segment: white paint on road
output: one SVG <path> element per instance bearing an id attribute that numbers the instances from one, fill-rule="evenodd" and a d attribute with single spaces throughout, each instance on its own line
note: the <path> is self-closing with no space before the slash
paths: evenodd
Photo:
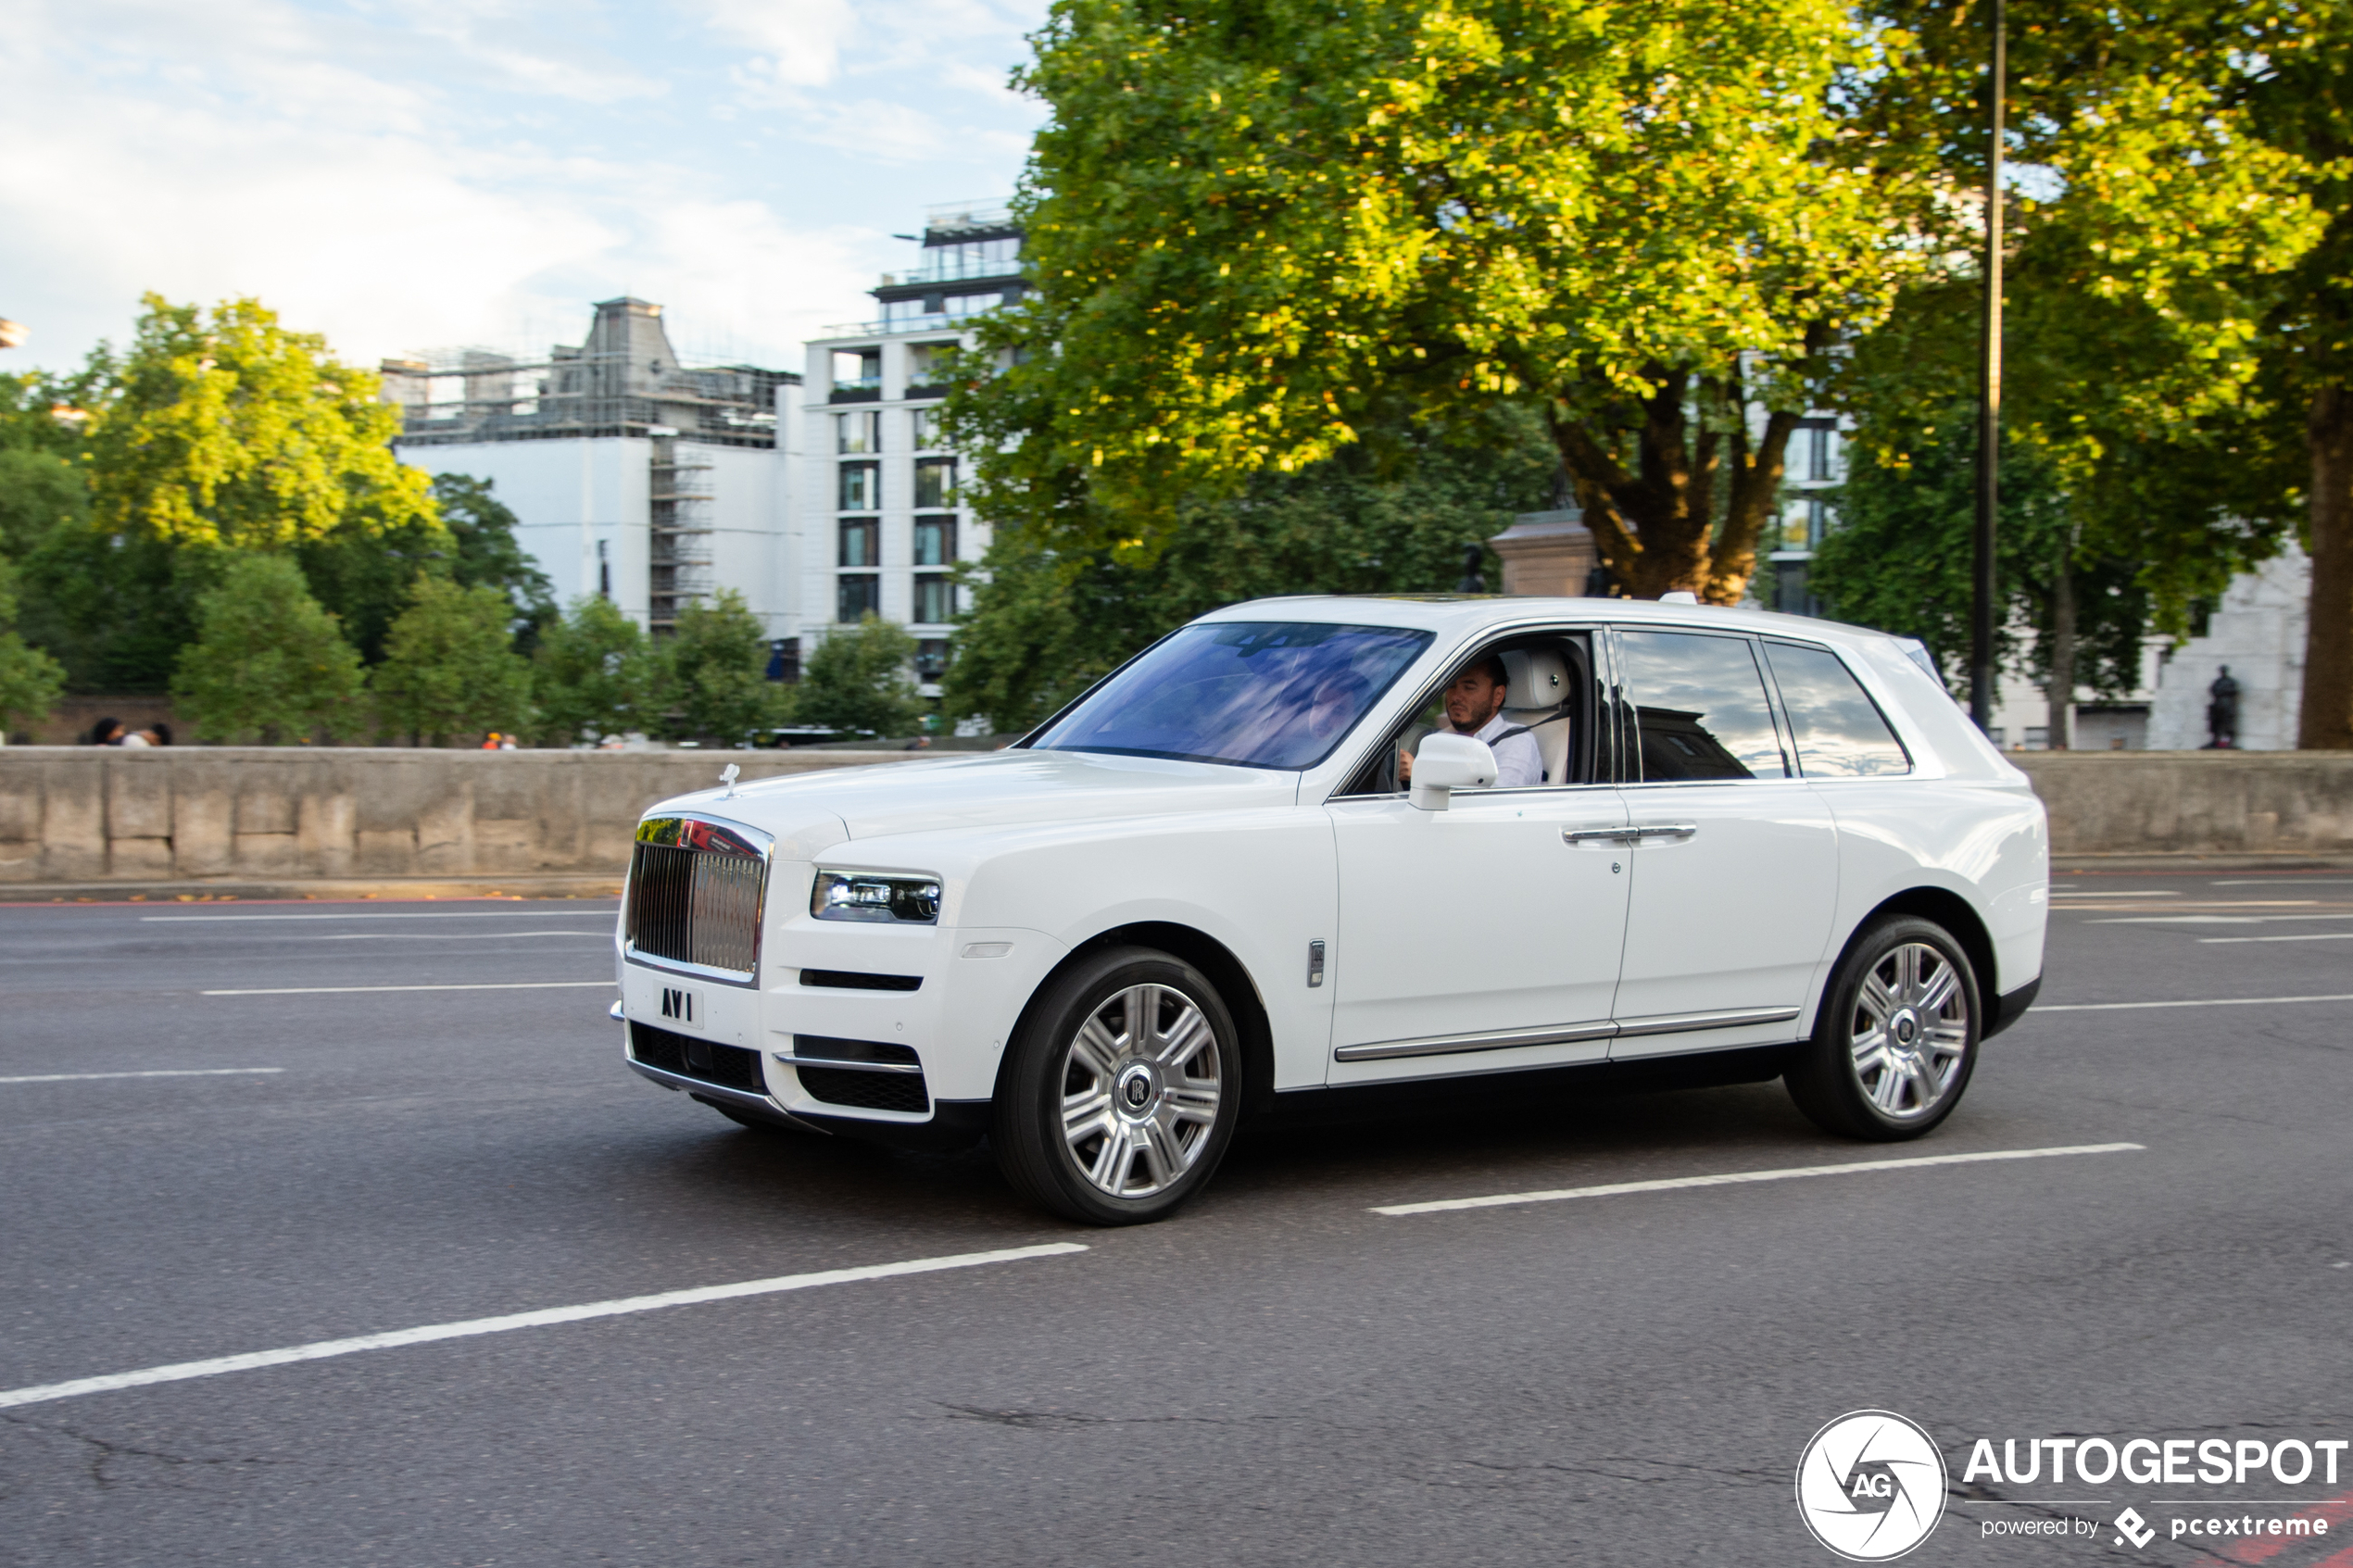
<path id="1" fill-rule="evenodd" d="M 2205 914 L 2124 916 L 2088 921 L 2086 924 L 2177 924 L 2206 923 L 2240 924 L 2295 922 L 2353 920 L 2353 912 L 2342 913 L 2309 913 L 2269 915 L 2225 915 Z"/>
<path id="2" fill-rule="evenodd" d="M 2029 1018 L 2045 1013 L 2060 1012 L 2158 1010 L 2188 1008 L 2291 1004 L 2353 1001 L 2353 993 L 2319 995 L 2100 1003 L 2096 1004 L 2057 1004 L 2035 1006 L 2025 1016 Z"/>
<path id="3" fill-rule="evenodd" d="M 2353 932 L 2313 933 L 2255 936 L 2212 937 L 2196 939 L 2202 945 L 2254 943 L 2302 942 L 2353 939 Z"/>
<path id="4" fill-rule="evenodd" d="M 336 913 L 200 915 L 147 915 L 140 917 L 142 922 L 185 923 L 368 920 L 410 920 L 468 918 L 563 918 L 544 908 L 535 909 L 514 909 L 490 911 L 442 910 L 421 912 L 391 911 L 367 911 Z M 615 913 L 616 909 L 582 909 L 582 916 Z"/>
<path id="5" fill-rule="evenodd" d="M 0 1077 L 0 1085 L 77 1081 L 281 1073 L 287 1070 L 278 1067 L 200 1070 L 157 1070 L 32 1075 Z"/>
<path id="6" fill-rule="evenodd" d="M 613 939 L 610 925 L 596 931 L 560 930 L 528 931 L 502 931 L 468 936 L 458 934 L 395 933 L 376 932 L 333 934 L 298 938 L 305 940 L 346 941 L 352 940 L 463 940 L 470 941 L 552 936 L 582 937 L 609 942 Z"/>
<path id="7" fill-rule="evenodd" d="M 125 1388 L 211 1376 L 356 1353 L 736 1298 L 1082 1252 L 1088 1248 L 1076 1243 L 1055 1243 L 781 1276 L 431 1325 L 0 1391 L 0 1408 L 9 1408 Z"/>
<path id="8" fill-rule="evenodd" d="M 2144 1149 L 2145 1146 L 2133 1142 L 1989 1151 L 1701 1175 L 1374 1207 L 1372 1212 L 1392 1216 L 1547 1202 L 1583 1198 L 1975 1163 L 2099 1154 Z"/>
<path id="9" fill-rule="evenodd" d="M 208 997 L 276 996 L 280 995 L 492 990 L 600 987 L 612 988 L 616 982 L 608 980 L 568 982 L 457 984 L 384 985 L 327 986 L 207 990 L 199 994 Z"/>

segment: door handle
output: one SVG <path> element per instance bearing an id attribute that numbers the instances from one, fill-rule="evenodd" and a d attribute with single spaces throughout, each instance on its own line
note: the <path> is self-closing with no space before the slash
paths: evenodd
<path id="1" fill-rule="evenodd" d="M 1665 838 L 1680 842 L 1691 839 L 1699 831 L 1698 824 L 1690 822 L 1661 822 L 1633 825 L 1625 830 L 1629 841 L 1638 842 L 1647 839 Z"/>
<path id="2" fill-rule="evenodd" d="M 1631 843 L 1636 836 L 1636 831 L 1623 825 L 1579 829 L 1562 828 L 1563 842 L 1572 845 L 1586 843 Z"/>

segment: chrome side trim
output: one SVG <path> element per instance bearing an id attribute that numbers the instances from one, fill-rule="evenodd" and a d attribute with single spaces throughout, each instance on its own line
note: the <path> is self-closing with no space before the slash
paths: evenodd
<path id="1" fill-rule="evenodd" d="M 765 1114 L 803 1130 L 832 1135 L 826 1130 L 786 1110 L 773 1097 L 737 1089 L 656 1068 L 625 1055 L 624 1060 L 635 1072 L 665 1088 L 686 1091 L 708 1098 L 721 1100 Z"/>
<path id="2" fill-rule="evenodd" d="M 1344 1062 L 1421 1057 L 1634 1036 L 1713 1030 L 1792 1021 L 1799 1017 L 1799 1008 L 1763 1010 L 1731 1010 L 1554 1027 L 1359 1044 L 1335 1047 L 1334 1060 Z"/>
<path id="3" fill-rule="evenodd" d="M 903 1074 L 921 1074 L 924 1070 L 920 1064 L 874 1062 L 803 1056 L 783 1051 L 773 1051 L 769 1054 L 777 1061 L 795 1066 L 808 1065 L 815 1067 Z"/>
<path id="4" fill-rule="evenodd" d="M 1794 1021 L 1800 1014 L 1798 1007 L 1761 1010 L 1720 1010 L 1716 1011 L 1674 1015 L 1660 1015 L 1619 1021 L 1616 1032 L 1621 1037 L 1712 1030 Z"/>
<path id="5" fill-rule="evenodd" d="M 1372 1060 L 1510 1048 L 1610 1038 L 1618 1032 L 1616 1024 L 1605 1022 L 1459 1035 L 1427 1037 L 1336 1047 L 1334 1058 L 1341 1061 Z"/>

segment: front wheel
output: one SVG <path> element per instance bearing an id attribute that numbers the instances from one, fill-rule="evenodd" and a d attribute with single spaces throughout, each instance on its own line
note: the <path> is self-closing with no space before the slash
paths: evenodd
<path id="1" fill-rule="evenodd" d="M 1939 1124 L 1958 1103 L 1974 1069 L 1981 1032 L 1978 985 L 1969 957 L 1948 932 L 1929 920 L 1896 915 L 1873 923 L 1856 937 L 1827 988 L 1816 1030 L 1784 1076 L 1785 1085 L 1801 1111 L 1826 1132 L 1872 1141 L 1896 1141 L 1918 1137 Z"/>
<path id="2" fill-rule="evenodd" d="M 1105 1225 L 1143 1223 L 1166 1216 L 1207 1183 L 1228 1145 L 1238 1118 L 1241 1077 L 1238 1034 L 1217 991 L 1200 972 L 1165 952 L 1124 947 L 1095 955 L 1052 981 L 1011 1044 L 995 1109 L 991 1140 L 1005 1176 L 1026 1197 L 1073 1220 Z"/>

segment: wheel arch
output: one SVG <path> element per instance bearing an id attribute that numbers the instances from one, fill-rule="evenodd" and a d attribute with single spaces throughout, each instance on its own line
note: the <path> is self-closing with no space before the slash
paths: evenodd
<path id="1" fill-rule="evenodd" d="M 1141 921 L 1109 928 L 1077 944 L 1036 984 L 1015 1023 L 1016 1034 L 1028 1026 L 1033 1010 L 1055 982 L 1070 968 L 1111 947 L 1132 946 L 1163 950 L 1200 970 L 1217 989 L 1237 1028 L 1243 1062 L 1243 1114 L 1251 1117 L 1269 1108 L 1273 1101 L 1274 1060 L 1271 1025 L 1254 977 L 1229 947 L 1200 929 L 1176 922 Z M 1002 1088 L 1004 1065 L 1014 1054 L 1008 1048 L 999 1065 L 999 1089 Z"/>
<path id="2" fill-rule="evenodd" d="M 1982 919 L 1966 898 L 1947 888 L 1924 885 L 1906 889 L 1881 901 L 1857 923 L 1841 955 L 1841 963 L 1866 929 L 1883 916 L 1899 913 L 1929 920 L 1947 929 L 1963 947 L 1976 974 L 1981 1037 L 1994 1033 L 1999 995 L 1994 942 Z"/>

